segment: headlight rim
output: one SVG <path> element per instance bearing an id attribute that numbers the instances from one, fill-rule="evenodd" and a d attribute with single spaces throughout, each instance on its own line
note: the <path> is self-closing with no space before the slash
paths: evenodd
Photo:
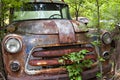
<path id="1" fill-rule="evenodd" d="M 9 65 L 10 66 L 10 70 L 13 72 L 16 72 L 20 70 L 21 69 L 21 65 L 19 61 L 15 60 L 16 61 L 11 61 Z M 16 68 L 16 67 L 12 65 L 17 64 L 17 68 L 18 69 L 14 69 L 12 68 Z"/>
<path id="2" fill-rule="evenodd" d="M 104 32 L 106 33 L 103 33 L 101 38 L 102 42 L 106 45 L 111 44 L 112 40 L 111 34 L 108 32 Z M 105 42 L 104 36 L 107 34 L 109 34 L 110 41 L 109 42 Z"/>
<path id="3" fill-rule="evenodd" d="M 4 43 L 4 47 L 7 52 L 10 53 L 14 54 L 20 52 L 22 49 L 22 40 L 16 37 L 10 37 L 6 39 Z M 18 40 L 20 46 L 18 50 L 14 52 L 8 50 L 6 46 L 6 45 L 9 39 L 10 40 L 11 39 L 15 39 Z"/>

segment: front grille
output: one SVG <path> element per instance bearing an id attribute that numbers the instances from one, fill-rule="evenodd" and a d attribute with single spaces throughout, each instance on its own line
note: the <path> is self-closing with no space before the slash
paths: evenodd
<path id="1" fill-rule="evenodd" d="M 25 68 L 27 73 L 30 74 L 54 74 L 58 73 L 61 74 L 66 73 L 66 69 L 59 67 L 63 64 L 59 62 L 59 59 L 63 56 L 73 52 L 78 52 L 84 49 L 88 50 L 90 52 L 84 57 L 86 58 L 93 59 L 97 58 L 96 57 L 94 53 L 94 48 L 90 46 L 79 45 L 76 45 L 72 46 L 67 46 L 51 47 L 43 47 L 45 48 L 37 47 L 33 48 L 27 59 Z M 68 65 L 73 63 L 70 61 L 66 61 L 67 66 Z"/>

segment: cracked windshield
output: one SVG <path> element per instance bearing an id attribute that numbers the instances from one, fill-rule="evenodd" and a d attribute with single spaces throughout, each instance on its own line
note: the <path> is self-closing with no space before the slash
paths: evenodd
<path id="1" fill-rule="evenodd" d="M 62 18 L 67 19 L 68 18 L 67 11 L 68 8 L 67 5 L 55 4 L 51 4 L 39 3 L 35 4 L 37 3 L 30 3 L 26 5 L 25 5 L 22 7 L 18 9 L 15 9 L 14 14 L 14 21 L 22 20 L 37 19 L 64 19 Z"/>

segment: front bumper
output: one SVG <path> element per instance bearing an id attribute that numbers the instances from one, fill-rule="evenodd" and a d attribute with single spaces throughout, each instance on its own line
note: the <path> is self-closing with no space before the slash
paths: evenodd
<path id="1" fill-rule="evenodd" d="M 52 75 L 41 75 L 43 76 L 39 75 L 33 76 L 32 75 L 30 76 L 26 74 L 24 74 L 24 75 L 20 77 L 16 77 L 8 76 L 8 80 L 69 80 L 68 75 L 66 74 Z M 95 68 L 82 72 L 82 74 L 83 80 L 91 79 L 92 78 L 96 77 L 96 75 L 98 72 L 99 71 L 100 71 L 98 67 L 95 67 Z M 110 72 L 112 66 L 110 63 L 109 65 L 105 65 L 103 68 L 103 70 L 104 74 L 108 72 Z"/>

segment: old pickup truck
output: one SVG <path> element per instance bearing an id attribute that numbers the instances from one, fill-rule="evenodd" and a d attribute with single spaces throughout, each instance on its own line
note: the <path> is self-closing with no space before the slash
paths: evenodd
<path id="1" fill-rule="evenodd" d="M 98 54 L 97 51 L 98 49 L 91 44 L 91 41 L 94 41 L 95 36 L 91 38 L 87 35 L 95 32 L 90 32 L 89 29 L 84 29 L 87 28 L 85 24 L 79 22 L 74 20 L 70 17 L 68 5 L 62 0 L 28 0 L 30 1 L 25 3 L 19 8 L 14 8 L 10 10 L 10 12 L 13 17 L 11 20 L 10 24 L 6 27 L 7 32 L 3 39 L 1 43 L 2 47 L 1 52 L 1 57 L 0 64 L 1 62 L 0 74 L 0 78 L 4 80 L 69 80 L 68 71 L 64 68 L 59 66 L 63 65 L 59 62 L 60 58 L 65 55 L 73 52 L 77 52 L 82 50 L 85 49 L 89 51 L 85 57 L 90 59 L 92 60 L 94 65 L 90 68 L 85 70 L 81 73 L 83 80 L 87 80 L 96 77 L 97 72 L 99 71 L 98 60 L 98 55 L 99 55 L 105 59 L 106 60 L 102 63 L 103 73 L 104 74 L 110 71 L 111 69 L 111 65 L 109 62 L 109 58 L 111 51 L 110 47 L 111 41 L 110 33 L 108 32 L 101 32 L 101 44 L 100 49 L 101 47 L 101 53 Z M 65 64 L 69 65 L 71 64 L 67 63 Z"/>

